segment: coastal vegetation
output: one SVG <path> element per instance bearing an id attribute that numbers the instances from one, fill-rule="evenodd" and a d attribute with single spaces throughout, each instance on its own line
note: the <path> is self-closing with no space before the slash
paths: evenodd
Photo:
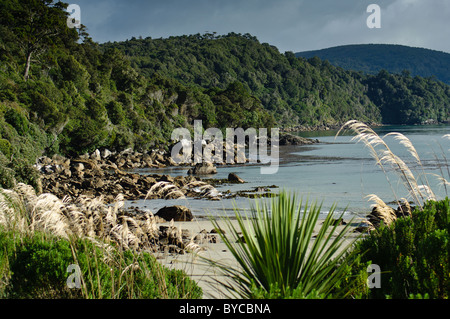
<path id="1" fill-rule="evenodd" d="M 237 211 L 238 220 L 245 242 L 238 245 L 219 232 L 243 269 L 223 269 L 239 287 L 226 284 L 240 298 L 406 298 L 413 297 L 448 298 L 449 203 L 432 197 L 424 175 L 419 179 L 365 124 L 397 123 L 402 124 L 443 123 L 449 121 L 450 87 L 433 79 L 382 71 L 375 75 L 343 70 L 317 58 L 308 59 L 298 58 L 291 52 L 282 53 L 248 34 L 201 34 L 163 39 L 133 39 L 119 43 L 97 44 L 88 34 L 84 25 L 79 29 L 68 29 L 66 4 L 49 0 L 5 0 L 0 3 L 0 245 L 0 298 L 202 298 L 202 290 L 183 272 L 163 268 L 151 254 L 162 235 L 152 214 L 130 215 L 121 211 L 123 197 L 108 198 L 83 196 L 67 181 L 75 171 L 79 179 L 71 178 L 76 186 L 101 181 L 105 174 L 90 157 L 71 164 L 66 161 L 100 149 L 122 154 L 123 166 L 107 164 L 113 178 L 119 181 L 110 186 L 123 191 L 121 183 L 131 185 L 127 190 L 130 194 L 137 183 L 151 187 L 144 196 L 193 196 L 190 190 L 199 187 L 216 196 L 215 189 L 195 178 L 175 179 L 169 176 L 142 179 L 119 170 L 127 163 L 134 164 L 130 157 L 149 158 L 147 165 L 166 161 L 159 151 L 168 149 L 173 128 L 184 127 L 192 129 L 193 120 L 202 120 L 204 127 L 310 128 L 346 125 L 356 131 L 356 138 L 365 143 L 381 168 L 391 163 L 410 193 L 415 209 L 400 209 L 404 216 L 393 215 L 393 210 L 378 198 L 374 210 L 383 221 L 345 254 L 340 250 L 349 227 L 336 234 L 330 213 L 315 238 L 312 231 L 318 220 L 320 205 L 302 205 L 295 196 L 284 194 L 253 209 L 249 220 L 253 233 L 245 225 L 247 219 Z M 50 173 L 47 182 L 58 190 L 60 185 L 78 196 L 61 198 L 43 191 L 42 175 L 35 167 L 37 159 L 50 158 L 65 159 L 51 168 L 62 168 L 65 175 L 58 180 Z M 382 290 L 367 290 L 367 265 L 375 263 L 392 276 L 385 277 Z M 82 274 L 80 290 L 67 289 L 67 265 L 77 264 Z M 185 246 L 172 224 L 164 232 L 179 246 L 195 251 L 198 245 Z M 404 137 L 396 135 L 415 155 L 413 147 Z M 410 205 L 393 194 L 399 207 Z M 448 178 L 441 176 L 443 184 L 448 186 Z"/>
<path id="2" fill-rule="evenodd" d="M 385 174 L 399 209 L 394 209 L 375 194 L 369 195 L 369 200 L 374 201 L 373 209 L 362 226 L 364 235 L 349 238 L 348 224 L 338 231 L 336 222 L 342 218 L 333 219 L 333 210 L 328 214 L 313 239 L 313 229 L 317 224 L 320 206 L 306 204 L 302 214 L 302 201 L 284 192 L 269 202 L 257 202 L 251 209 L 250 215 L 244 215 L 236 208 L 234 217 L 238 220 L 239 228 L 232 227 L 229 219 L 225 219 L 232 231 L 232 237 L 221 236 L 240 266 L 236 269 L 216 261 L 208 261 L 223 272 L 230 281 L 221 283 L 234 295 L 243 298 L 331 298 L 388 299 L 448 299 L 450 290 L 449 274 L 450 230 L 450 203 L 448 198 L 438 199 L 429 185 L 429 178 L 437 178 L 442 186 L 447 190 L 449 176 L 445 156 L 441 165 L 441 176 L 427 176 L 419 155 L 410 140 L 402 134 L 393 132 L 383 137 L 378 136 L 370 127 L 361 122 L 354 120 L 346 123 L 340 130 L 350 129 L 355 133 L 354 140 L 363 143 L 380 168 L 380 172 Z M 389 137 L 394 137 L 400 145 L 406 148 L 413 159 L 412 163 L 397 156 L 384 140 Z M 398 197 L 392 185 L 404 185 L 408 195 L 408 199 Z M 374 275 L 380 280 L 376 286 L 371 286 L 370 278 L 372 266 L 380 271 Z M 399 180 L 393 180 L 387 171 L 393 171 Z M 216 228 L 220 229 L 216 221 Z"/>
<path id="3" fill-rule="evenodd" d="M 381 269 L 379 289 L 368 289 L 362 294 L 365 298 L 378 299 L 399 299 L 414 298 L 448 299 L 450 293 L 449 262 L 450 240 L 449 232 L 450 226 L 450 213 L 449 198 L 438 201 L 428 201 L 422 209 L 417 208 L 412 211 L 410 215 L 397 219 L 390 225 L 384 225 L 356 244 L 354 252 L 360 255 L 361 265 L 372 264 L 377 264 Z M 356 272 L 357 266 L 351 271 Z"/>
<path id="4" fill-rule="evenodd" d="M 232 231 L 231 237 L 220 232 L 222 239 L 237 261 L 239 266 L 235 268 L 217 261 L 209 260 L 212 265 L 219 268 L 229 281 L 219 283 L 228 289 L 233 297 L 250 299 L 261 298 L 301 299 L 324 298 L 343 298 L 347 295 L 346 287 L 341 287 L 343 291 L 337 291 L 336 287 L 345 279 L 352 262 L 353 254 L 345 254 L 351 247 L 355 240 L 347 238 L 350 233 L 350 223 L 342 229 L 337 231 L 339 224 L 335 222 L 334 209 L 331 210 L 316 233 L 321 206 L 316 203 L 304 203 L 294 194 L 290 194 L 282 191 L 276 197 L 272 197 L 269 201 L 256 201 L 249 214 L 244 215 L 239 209 L 235 207 L 235 214 L 239 227 L 235 228 L 228 219 L 224 219 Z M 220 229 L 219 224 L 213 219 L 216 228 Z M 343 212 L 337 219 L 342 219 Z"/>
<path id="5" fill-rule="evenodd" d="M 154 216 L 147 213 L 138 218 L 132 218 L 122 212 L 123 199 L 118 197 L 113 206 L 104 204 L 101 198 L 80 197 L 74 202 L 66 198 L 62 200 L 51 194 L 38 195 L 30 185 L 19 184 L 12 190 L 0 190 L 0 289 L 0 298 L 27 299 L 77 298 L 88 299 L 135 299 L 190 298 L 197 299 L 202 297 L 202 289 L 182 271 L 167 268 L 160 265 L 152 253 L 160 237 Z M 68 283 L 72 271 L 67 270 L 71 264 L 79 267 L 78 287 L 70 287 Z"/>

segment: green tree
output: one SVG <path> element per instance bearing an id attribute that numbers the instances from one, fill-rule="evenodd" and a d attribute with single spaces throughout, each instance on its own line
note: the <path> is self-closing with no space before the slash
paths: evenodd
<path id="1" fill-rule="evenodd" d="M 33 58 L 49 49 L 52 45 L 58 42 L 63 36 L 69 36 L 74 39 L 77 35 L 76 31 L 69 31 L 66 23 L 67 19 L 67 15 L 64 9 L 68 6 L 60 1 L 56 2 L 52 0 L 7 0 L 0 3 L 0 14 L 2 23 L 10 26 L 23 52 L 25 59 L 25 66 L 23 75 L 25 80 L 29 79 L 31 65 L 33 61 Z"/>

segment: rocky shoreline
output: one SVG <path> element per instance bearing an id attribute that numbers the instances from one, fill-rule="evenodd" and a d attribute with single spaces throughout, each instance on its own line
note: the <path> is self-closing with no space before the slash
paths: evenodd
<path id="1" fill-rule="evenodd" d="M 154 199 L 173 199 L 185 197 L 204 198 L 215 200 L 220 199 L 221 194 L 204 177 L 213 175 L 217 173 L 216 166 L 210 163 L 203 163 L 194 165 L 184 164 L 177 164 L 172 158 L 169 151 L 154 150 L 144 153 L 128 149 L 121 152 L 114 152 L 104 149 L 72 158 L 56 155 L 51 158 L 47 157 L 40 157 L 35 166 L 41 174 L 42 192 L 50 193 L 62 198 L 68 196 L 75 199 L 80 196 L 97 197 L 102 196 L 106 203 L 111 203 L 119 194 L 123 195 L 125 200 Z M 136 169 L 175 167 L 181 167 L 188 168 L 188 176 L 172 176 L 165 174 L 137 174 Z M 280 145 L 308 145 L 319 143 L 319 141 L 288 134 L 282 134 L 280 138 Z M 212 181 L 216 184 L 231 183 L 246 183 L 233 173 L 226 179 Z M 234 165 L 225 163 L 220 165 Z M 247 164 L 248 159 L 244 159 Z"/>
<path id="2" fill-rule="evenodd" d="M 103 196 L 105 203 L 111 203 L 119 194 L 123 195 L 125 200 L 153 199 L 174 199 L 184 197 L 190 197 L 214 199 L 219 195 L 213 186 L 202 180 L 202 178 L 194 175 L 173 177 L 165 174 L 138 174 L 132 169 L 143 168 L 165 167 L 172 162 L 170 158 L 157 153 L 145 154 L 134 152 L 124 152 L 117 154 L 110 154 L 106 157 L 102 157 L 97 150 L 92 154 L 71 159 L 59 156 L 40 158 L 36 166 L 40 171 L 42 178 L 42 191 L 53 194 L 60 198 L 67 197 L 76 198 L 80 196 L 97 197 Z"/>
<path id="3" fill-rule="evenodd" d="M 51 158 L 47 157 L 40 157 L 35 166 L 41 174 L 41 194 L 51 194 L 64 202 L 83 202 L 87 199 L 100 200 L 107 205 L 114 205 L 119 197 L 124 201 L 133 201 L 145 199 L 159 199 L 198 198 L 209 200 L 218 200 L 237 196 L 248 197 L 262 197 L 271 195 L 271 189 L 278 186 L 263 186 L 233 193 L 220 193 L 214 186 L 218 185 L 238 183 L 242 184 L 246 182 L 234 173 L 230 173 L 227 179 L 214 179 L 213 177 L 217 172 L 216 166 L 210 163 L 205 163 L 194 165 L 178 165 L 171 157 L 169 151 L 155 150 L 144 153 L 128 149 L 121 152 L 114 152 L 104 149 L 72 158 L 56 155 Z M 172 224 L 167 226 L 169 222 L 189 222 L 195 219 L 190 210 L 183 206 L 167 206 L 154 213 L 134 207 L 120 208 L 120 216 L 125 220 L 134 220 L 138 223 L 146 223 L 142 218 L 151 214 L 153 222 L 160 225 L 154 228 L 152 245 L 147 245 L 146 249 L 152 248 L 156 251 L 180 254 L 200 248 L 199 244 L 219 242 L 220 236 L 213 230 L 203 230 L 198 233 L 191 233 L 184 229 L 179 229 Z M 187 176 L 172 176 L 167 174 L 137 173 L 138 170 L 147 168 L 156 169 L 167 167 L 178 167 L 189 170 Z M 309 145 L 319 142 L 289 134 L 283 134 L 280 139 L 280 145 Z"/>
<path id="4" fill-rule="evenodd" d="M 283 133 L 304 132 L 327 131 L 332 130 L 337 130 L 341 129 L 344 125 L 346 123 L 344 123 L 332 124 L 310 125 L 306 125 L 308 124 L 289 127 L 286 127 L 279 130 Z M 382 124 L 378 123 L 367 123 L 369 126 L 374 127 L 378 127 L 383 126 Z"/>

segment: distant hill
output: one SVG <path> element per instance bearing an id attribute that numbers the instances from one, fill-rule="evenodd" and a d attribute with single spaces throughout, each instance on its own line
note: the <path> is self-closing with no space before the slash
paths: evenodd
<path id="1" fill-rule="evenodd" d="M 431 77 L 433 76 L 447 84 L 450 84 L 450 54 L 443 52 L 428 49 L 411 47 L 399 45 L 381 44 L 363 44 L 361 45 L 348 45 L 335 47 L 313 51 L 308 51 L 296 53 L 297 57 L 311 58 L 316 56 L 323 60 L 327 60 L 332 64 L 343 68 L 347 70 L 360 71 L 370 74 L 375 74 L 384 69 L 391 73 L 400 73 L 405 70 L 408 70 L 412 76 Z"/>
<path id="2" fill-rule="evenodd" d="M 204 119 L 205 125 L 216 125 L 214 121 L 235 127 L 235 120 L 244 121 L 246 117 L 235 109 L 234 104 L 242 99 L 234 97 L 235 93 L 248 98 L 253 96 L 256 103 L 271 114 L 280 127 L 310 126 L 308 127 L 337 126 L 351 119 L 357 119 L 370 123 L 399 124 L 416 124 L 436 122 L 450 122 L 450 86 L 431 77 L 412 76 L 408 72 L 396 74 L 383 70 L 375 74 L 365 74 L 334 66 L 329 62 L 316 57 L 308 59 L 297 57 L 292 52 L 280 53 L 277 48 L 266 43 L 260 43 L 256 37 L 246 34 L 231 33 L 227 35 L 202 34 L 171 37 L 164 39 L 132 39 L 127 41 L 101 44 L 101 50 L 119 50 L 129 59 L 131 66 L 148 79 L 152 79 L 156 74 L 178 81 L 184 86 L 199 89 L 209 96 L 213 104 L 221 110 Z M 225 90 L 225 94 L 217 95 L 215 90 Z M 260 115 L 252 114 L 249 119 L 258 119 Z M 246 108 L 247 103 L 240 103 L 243 112 Z M 204 109 L 214 110 L 213 106 Z"/>

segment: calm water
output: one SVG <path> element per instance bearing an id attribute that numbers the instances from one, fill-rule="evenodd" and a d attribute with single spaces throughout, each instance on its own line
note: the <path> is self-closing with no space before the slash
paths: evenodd
<path id="1" fill-rule="evenodd" d="M 225 185 L 217 188 L 221 191 L 251 190 L 256 187 L 276 185 L 278 189 L 271 189 L 273 193 L 283 189 L 295 192 L 306 200 L 322 203 L 323 213 L 327 213 L 334 204 L 338 211 L 345 211 L 349 214 L 366 215 L 372 203 L 365 197 L 370 194 L 376 194 L 386 202 L 394 200 L 394 191 L 399 199 L 408 196 L 397 175 L 388 171 L 389 184 L 385 174 L 376 164 L 363 144 L 352 141 L 352 136 L 347 135 L 335 137 L 337 131 L 315 132 L 301 133 L 302 136 L 319 139 L 322 143 L 312 146 L 286 146 L 280 148 L 280 166 L 277 174 L 269 175 L 261 175 L 259 166 L 218 166 L 218 174 L 212 178 L 226 178 L 230 172 L 236 173 L 248 183 L 237 185 Z M 381 136 L 393 131 L 402 133 L 410 139 L 420 156 L 429 184 L 439 199 L 446 196 L 446 191 L 436 178 L 430 174 L 441 174 L 441 168 L 449 181 L 448 169 L 444 155 L 450 160 L 450 140 L 441 137 L 450 133 L 450 126 L 386 126 L 375 130 Z M 246 198 L 236 198 L 214 201 L 191 199 L 169 200 L 154 200 L 131 202 L 126 204 L 148 209 L 154 212 L 167 205 L 184 205 L 190 208 L 196 216 L 231 214 L 234 206 L 244 209 L 250 207 L 253 200 Z M 405 148 L 391 137 L 385 139 L 393 152 L 407 163 L 416 177 L 423 176 L 422 168 L 417 165 Z M 170 169 L 138 171 L 142 172 L 178 175 L 186 175 L 187 169 L 169 168 Z"/>

